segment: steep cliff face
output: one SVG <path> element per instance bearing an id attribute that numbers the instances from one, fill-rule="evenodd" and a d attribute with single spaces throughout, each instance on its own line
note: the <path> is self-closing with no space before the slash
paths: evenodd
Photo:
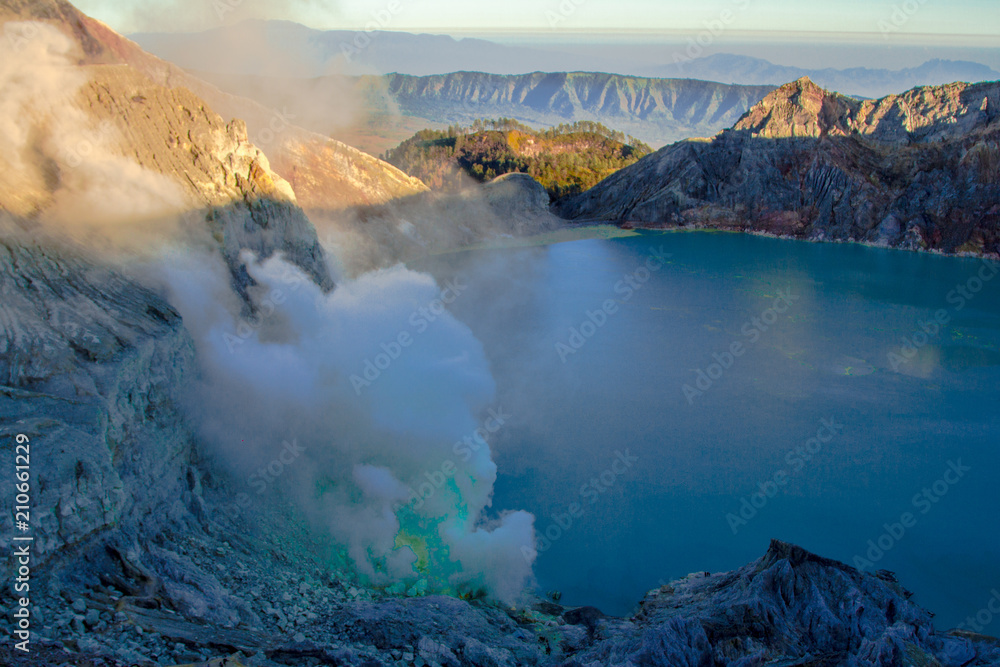
<path id="1" fill-rule="evenodd" d="M 22 433 L 30 439 L 33 480 L 31 521 L 35 556 L 40 561 L 102 529 L 123 524 L 158 523 L 149 515 L 190 497 L 187 475 L 193 452 L 189 435 L 174 405 L 193 367 L 194 350 L 178 316 L 165 301 L 112 270 L 66 252 L 40 246 L 8 231 L 0 245 L 0 411 L 3 423 L 0 432 L 6 440 Z M 3 531 L 13 535 L 13 476 L 0 480 Z"/>
<path id="2" fill-rule="evenodd" d="M 1000 249 L 1000 182 L 996 167 L 1000 158 L 999 84 L 958 84 L 917 89 L 881 100 L 860 102 L 825 92 L 805 79 L 781 88 L 752 109 L 733 128 L 709 141 L 688 141 L 667 147 L 609 178 L 591 190 L 561 205 L 560 213 L 572 219 L 609 220 L 649 226 L 700 226 L 759 231 L 816 239 L 853 240 L 904 248 L 995 253 Z"/>

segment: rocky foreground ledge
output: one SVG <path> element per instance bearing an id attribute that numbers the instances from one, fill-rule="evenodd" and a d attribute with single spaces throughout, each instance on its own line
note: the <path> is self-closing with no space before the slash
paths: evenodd
<path id="1" fill-rule="evenodd" d="M 0 651 L 2 664 L 104 666 L 194 663 L 221 666 L 326 665 L 480 667 L 527 665 L 575 667 L 607 665 L 783 667 L 884 666 L 947 667 L 1000 665 L 1000 640 L 958 631 L 936 632 L 930 613 L 917 606 L 889 573 L 869 574 L 776 540 L 762 558 L 734 571 L 720 574 L 698 573 L 649 592 L 631 618 L 609 618 L 593 607 L 567 608 L 545 601 L 514 609 L 438 596 L 393 598 L 356 587 L 333 572 L 296 570 L 291 564 L 260 571 L 248 566 L 239 546 L 208 551 L 193 542 L 173 553 L 157 547 L 151 569 L 133 562 L 110 541 L 77 555 L 78 567 L 48 572 L 50 590 L 57 581 L 64 598 L 42 612 L 43 626 L 29 656 L 14 653 L 8 641 Z M 71 594 L 64 589 L 101 569 L 107 570 L 95 581 Z M 201 569 L 212 563 L 219 579 Z"/>

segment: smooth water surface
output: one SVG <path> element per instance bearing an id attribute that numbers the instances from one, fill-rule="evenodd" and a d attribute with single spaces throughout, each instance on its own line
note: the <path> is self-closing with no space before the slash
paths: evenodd
<path id="1" fill-rule="evenodd" d="M 536 531 L 551 538 L 534 566 L 541 591 L 560 590 L 563 604 L 592 604 L 617 615 L 629 612 L 646 590 L 696 570 L 729 571 L 762 555 L 773 536 L 827 556 L 896 572 L 922 605 L 938 613 L 938 627 L 952 627 L 986 607 L 1000 580 L 1000 281 L 982 261 L 851 246 L 784 241 L 737 234 L 673 232 L 500 250 L 480 250 L 433 258 L 414 265 L 443 281 L 456 278 L 469 287 L 450 308 L 482 340 L 498 386 L 497 403 L 510 417 L 492 442 L 499 472 L 493 509 L 527 509 L 537 516 Z M 648 258 L 671 255 L 659 270 L 643 272 Z M 571 340 L 571 328 L 592 335 Z M 948 322 L 935 332 L 934 315 Z M 985 629 L 1000 633 L 1000 618 Z M 903 355 L 905 339 L 917 348 Z M 821 420 L 834 420 L 833 436 Z"/>

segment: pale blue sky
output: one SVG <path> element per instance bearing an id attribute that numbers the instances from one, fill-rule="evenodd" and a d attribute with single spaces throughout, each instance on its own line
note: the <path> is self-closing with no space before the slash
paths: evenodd
<path id="1" fill-rule="evenodd" d="M 756 31 L 879 33 L 886 26 L 893 27 L 893 36 L 929 34 L 942 35 L 990 35 L 1000 37 L 1000 2 L 996 0 L 549 0 L 506 0 L 500 3 L 477 0 L 203 0 L 77 0 L 78 7 L 123 32 L 206 29 L 248 18 L 285 18 L 323 29 L 360 29 L 381 13 L 385 30 L 441 32 L 542 31 L 609 31 L 640 30 L 696 32 L 725 19 L 727 30 Z M 914 12 L 894 14 L 894 8 L 906 5 Z M 392 6 L 399 8 L 394 14 L 387 10 Z"/>

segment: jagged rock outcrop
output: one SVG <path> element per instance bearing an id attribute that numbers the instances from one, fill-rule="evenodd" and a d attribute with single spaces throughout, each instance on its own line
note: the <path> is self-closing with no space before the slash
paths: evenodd
<path id="1" fill-rule="evenodd" d="M 733 126 L 733 130 L 749 132 L 753 137 L 774 138 L 840 136 L 861 135 L 883 142 L 908 144 L 958 139 L 987 126 L 1000 115 L 1000 84 L 993 82 L 974 84 L 957 83 L 939 86 L 927 86 L 914 89 L 900 95 L 892 95 L 876 100 L 861 101 L 822 89 L 805 76 L 778 89 L 752 108 Z"/>
<path id="2" fill-rule="evenodd" d="M 701 226 L 766 232 L 819 240 L 852 240 L 904 248 L 993 253 L 1000 251 L 1000 97 L 1000 83 L 956 84 L 916 89 L 900 96 L 861 102 L 830 93 L 804 79 L 782 87 L 748 112 L 734 127 L 711 140 L 681 142 L 661 150 L 616 173 L 586 193 L 560 204 L 559 213 L 573 220 L 605 220 L 645 226 Z"/>
<path id="3" fill-rule="evenodd" d="M 931 614 L 909 601 L 909 594 L 888 574 L 874 576 L 775 540 L 761 559 L 733 572 L 721 574 L 696 574 L 648 593 L 635 617 L 611 630 L 602 627 L 604 637 L 573 658 L 578 665 L 767 665 L 987 665 L 1000 658 L 1000 647 L 987 642 L 977 644 L 967 638 L 935 632 Z"/>

